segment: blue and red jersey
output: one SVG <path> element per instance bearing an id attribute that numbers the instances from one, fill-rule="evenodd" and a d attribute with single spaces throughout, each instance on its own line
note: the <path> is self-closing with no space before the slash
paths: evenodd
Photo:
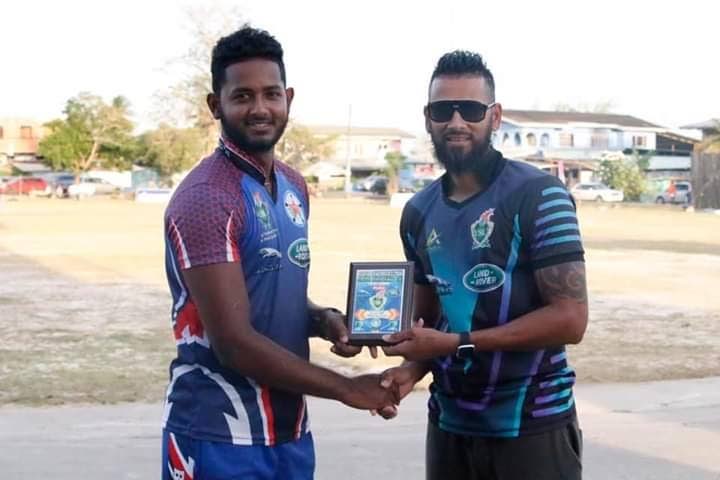
<path id="1" fill-rule="evenodd" d="M 307 297 L 307 286 L 310 257 L 307 238 L 309 209 L 307 187 L 301 176 L 282 162 L 274 161 L 275 195 L 265 189 L 265 175 L 261 165 L 253 158 L 223 139 L 216 151 L 197 165 L 178 187 L 167 208 L 165 216 L 166 272 L 172 296 L 172 324 L 178 354 L 171 364 L 164 417 L 164 429 L 198 439 L 246 445 L 270 445 L 300 438 L 308 429 L 307 409 L 304 396 L 269 387 L 222 366 L 204 329 L 195 303 L 183 280 L 182 271 L 195 267 L 221 263 L 237 263 L 243 269 L 250 306 L 250 320 L 255 330 L 302 358 L 309 359 L 308 339 L 310 330 Z"/>

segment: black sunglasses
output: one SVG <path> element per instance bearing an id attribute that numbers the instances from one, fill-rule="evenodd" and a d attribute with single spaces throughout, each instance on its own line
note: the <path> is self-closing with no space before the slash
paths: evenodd
<path id="1" fill-rule="evenodd" d="M 486 105 L 480 102 L 471 100 L 444 100 L 429 103 L 427 106 L 430 119 L 436 122 L 449 122 L 452 118 L 455 111 L 459 112 L 461 117 L 466 121 L 475 123 L 480 122 L 484 119 L 488 109 L 496 105 L 496 102 Z"/>

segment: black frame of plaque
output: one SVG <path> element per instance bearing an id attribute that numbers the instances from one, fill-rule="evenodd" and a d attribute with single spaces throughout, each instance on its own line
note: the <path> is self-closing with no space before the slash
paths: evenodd
<path id="1" fill-rule="evenodd" d="M 367 333 L 353 333 L 353 322 L 356 308 L 355 297 L 358 272 L 371 270 L 404 270 L 404 283 L 398 332 L 409 329 L 411 325 L 413 303 L 414 281 L 414 262 L 350 262 L 346 317 L 346 325 L 348 332 L 349 344 L 359 346 L 390 345 L 382 339 L 383 335 L 397 332 Z"/>

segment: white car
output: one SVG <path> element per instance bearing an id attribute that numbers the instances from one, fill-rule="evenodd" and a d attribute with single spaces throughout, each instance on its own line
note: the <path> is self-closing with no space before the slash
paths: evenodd
<path id="1" fill-rule="evenodd" d="M 591 182 L 589 183 L 580 183 L 571 188 L 571 193 L 576 200 L 588 200 L 602 202 L 620 202 L 624 200 L 624 195 L 622 191 L 611 188 L 599 182 Z"/>
<path id="2" fill-rule="evenodd" d="M 120 188 L 102 179 L 94 177 L 84 176 L 80 178 L 80 182 L 73 184 L 68 187 L 68 196 L 78 199 L 96 195 L 119 193 Z"/>

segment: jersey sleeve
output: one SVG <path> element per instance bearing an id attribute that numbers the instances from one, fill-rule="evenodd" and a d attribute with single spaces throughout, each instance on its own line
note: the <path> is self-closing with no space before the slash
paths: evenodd
<path id="1" fill-rule="evenodd" d="M 177 193 L 166 210 L 165 223 L 165 231 L 166 239 L 171 247 L 181 269 L 185 270 L 194 267 L 219 263 L 240 261 L 239 234 L 243 227 L 244 219 L 242 206 L 227 192 L 207 184 L 198 184 Z"/>
<path id="2" fill-rule="evenodd" d="M 534 269 L 538 269 L 557 264 L 584 260 L 584 251 L 574 201 L 560 180 L 550 175 L 546 175 L 531 182 L 526 189 L 526 196 L 521 208 L 521 218 L 525 218 L 523 235 L 528 244 L 530 260 Z"/>
<path id="3" fill-rule="evenodd" d="M 405 205 L 402 213 L 400 225 L 400 235 L 406 260 L 414 262 L 414 280 L 416 284 L 429 285 L 430 283 L 427 279 L 425 268 L 421 260 L 421 256 L 418 250 L 418 241 L 422 225 L 422 217 L 420 213 L 411 203 Z"/>

